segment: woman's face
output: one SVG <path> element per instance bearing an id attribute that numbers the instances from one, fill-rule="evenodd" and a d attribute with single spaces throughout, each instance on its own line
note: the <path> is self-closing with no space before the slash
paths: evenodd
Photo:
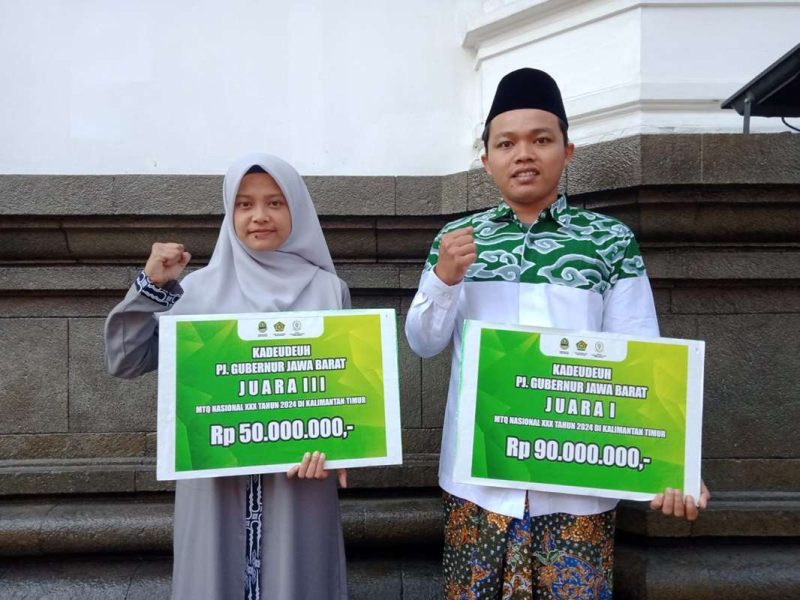
<path id="1" fill-rule="evenodd" d="M 234 202 L 233 220 L 235 232 L 244 245 L 255 251 L 270 251 L 279 249 L 287 240 L 292 230 L 291 216 L 287 202 L 279 186 L 270 175 L 263 173 L 254 173 L 243 176 Z"/>

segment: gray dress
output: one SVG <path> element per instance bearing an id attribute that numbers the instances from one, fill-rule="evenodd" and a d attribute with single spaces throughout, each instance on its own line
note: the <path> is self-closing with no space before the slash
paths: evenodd
<path id="1" fill-rule="evenodd" d="M 261 526 L 260 598 L 267 600 L 342 599 L 347 597 L 345 557 L 335 476 L 322 481 L 289 479 L 283 474 L 261 475 L 263 516 Z M 184 480 L 176 482 L 174 525 L 174 559 L 172 598 L 182 600 L 225 600 L 250 598 L 253 588 L 247 585 L 248 560 L 246 555 L 248 524 L 246 516 L 248 476 Z M 138 292 L 135 285 L 109 315 L 105 330 L 106 356 L 109 372 L 119 377 L 134 378 L 158 367 L 158 337 L 156 313 L 169 308 Z M 342 307 L 350 308 L 349 292 L 342 282 Z M 180 285 L 173 283 L 164 292 L 180 294 Z"/>

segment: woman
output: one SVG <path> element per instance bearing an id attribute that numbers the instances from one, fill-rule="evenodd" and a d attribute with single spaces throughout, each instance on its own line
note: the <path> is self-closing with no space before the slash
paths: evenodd
<path id="1" fill-rule="evenodd" d="M 180 243 L 155 244 L 145 267 L 123 301 L 108 315 L 105 332 L 108 369 L 115 376 L 131 378 L 156 369 L 158 345 L 157 315 L 264 312 L 350 308 L 350 297 L 346 285 L 337 277 L 311 198 L 299 174 L 281 159 L 265 154 L 253 154 L 242 158 L 229 169 L 223 184 L 224 220 L 208 266 L 186 276 L 180 285 L 176 280 L 192 257 Z M 286 474 L 182 480 L 176 483 L 174 538 L 173 599 L 339 599 L 347 597 L 344 550 L 335 480 L 324 469 L 325 454 L 308 453 Z M 346 486 L 346 476 L 342 469 L 338 481 Z"/>

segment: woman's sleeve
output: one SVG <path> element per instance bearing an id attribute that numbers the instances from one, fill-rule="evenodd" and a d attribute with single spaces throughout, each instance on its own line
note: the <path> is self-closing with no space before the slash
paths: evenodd
<path id="1" fill-rule="evenodd" d="M 351 297 L 348 286 L 344 281 L 340 279 L 341 288 L 342 306 L 343 309 L 350 309 L 352 306 Z"/>
<path id="2" fill-rule="evenodd" d="M 105 347 L 107 368 L 112 375 L 123 378 L 133 378 L 156 369 L 158 365 L 158 322 L 156 314 L 168 310 L 180 297 L 182 290 L 177 282 L 172 282 L 164 288 L 155 287 L 142 272 L 131 287 L 123 300 L 110 313 L 105 324 Z"/>

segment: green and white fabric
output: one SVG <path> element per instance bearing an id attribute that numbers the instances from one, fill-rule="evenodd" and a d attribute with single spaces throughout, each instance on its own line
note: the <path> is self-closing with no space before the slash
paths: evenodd
<path id="1" fill-rule="evenodd" d="M 659 336 L 652 293 L 635 237 L 628 227 L 616 219 L 569 205 L 562 195 L 530 225 L 522 224 L 505 201 L 491 209 L 446 224 L 434 241 L 406 321 L 406 332 L 411 348 L 420 356 L 429 357 L 441 352 L 449 343 L 453 344 L 450 384 L 444 426 L 439 476 L 441 487 L 450 494 L 469 500 L 490 511 L 518 518 L 524 515 L 526 491 L 463 484 L 452 481 L 456 458 L 456 400 L 462 324 L 464 319 L 580 330 L 614 332 L 649 337 Z M 437 261 L 441 236 L 451 230 L 473 226 L 478 257 L 461 283 L 449 287 L 438 279 L 433 269 Z M 529 491 L 530 514 L 535 516 L 557 512 L 576 514 L 597 514 L 614 508 L 617 500 Z"/>

